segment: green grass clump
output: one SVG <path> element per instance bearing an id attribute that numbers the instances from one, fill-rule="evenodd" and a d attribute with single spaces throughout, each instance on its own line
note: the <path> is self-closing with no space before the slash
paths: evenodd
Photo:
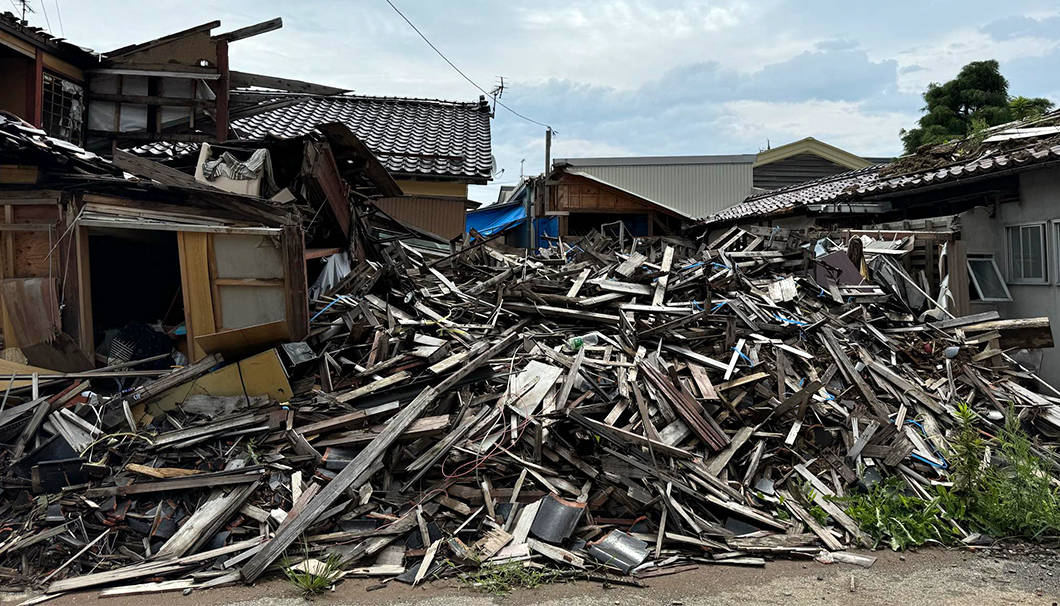
<path id="1" fill-rule="evenodd" d="M 497 595 L 506 595 L 516 588 L 533 589 L 545 584 L 552 583 L 561 575 L 554 571 L 525 567 L 522 563 L 516 562 L 504 564 L 485 566 L 473 573 L 463 577 L 464 582 L 470 587 L 482 592 Z"/>
<path id="2" fill-rule="evenodd" d="M 335 555 L 330 555 L 316 571 L 306 571 L 300 570 L 298 565 L 284 564 L 283 569 L 288 581 L 293 585 L 298 588 L 304 597 L 309 598 L 324 593 L 341 578 L 342 574 L 339 557 Z M 309 561 L 308 554 L 305 561 Z"/>
<path id="3" fill-rule="evenodd" d="M 836 500 L 846 506 L 846 513 L 857 522 L 861 529 L 873 537 L 877 544 L 886 542 L 895 552 L 922 545 L 930 540 L 949 545 L 957 538 L 956 531 L 941 518 L 937 499 L 927 500 L 905 494 L 906 486 L 901 478 L 893 477 L 873 486 L 868 492 L 849 496 Z"/>

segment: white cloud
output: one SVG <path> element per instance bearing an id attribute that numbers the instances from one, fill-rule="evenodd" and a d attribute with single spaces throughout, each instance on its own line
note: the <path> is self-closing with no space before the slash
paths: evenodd
<path id="1" fill-rule="evenodd" d="M 752 101 L 738 101 L 725 104 L 729 117 L 725 127 L 730 137 L 738 140 L 757 141 L 767 137 L 787 137 L 783 139 L 772 138 L 771 143 L 775 146 L 810 136 L 858 155 L 882 156 L 899 154 L 901 147 L 897 131 L 913 124 L 917 115 L 900 112 L 866 112 L 860 103 L 815 100 L 795 103 L 775 103 Z"/>
<path id="2" fill-rule="evenodd" d="M 1060 40 L 1052 40 L 1024 37 L 1005 40 L 997 40 L 977 30 L 965 29 L 949 33 L 932 42 L 898 53 L 896 57 L 902 67 L 917 65 L 924 69 L 899 74 L 899 89 L 905 92 L 923 92 L 931 82 L 944 82 L 955 77 L 962 67 L 970 62 L 996 58 L 1001 63 L 1003 75 L 1005 62 L 1021 58 L 1045 56 L 1060 48 Z"/>

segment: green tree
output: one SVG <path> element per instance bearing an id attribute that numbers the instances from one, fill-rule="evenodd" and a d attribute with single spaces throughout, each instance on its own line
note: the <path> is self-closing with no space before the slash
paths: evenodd
<path id="1" fill-rule="evenodd" d="M 997 60 L 971 62 L 962 68 L 957 77 L 943 84 L 931 83 L 923 96 L 926 104 L 917 127 L 899 132 L 907 153 L 912 153 L 924 145 L 932 145 L 967 136 L 977 128 L 996 126 L 1013 120 L 1039 115 L 1052 108 L 1052 102 L 1043 98 L 1009 97 L 1007 81 L 1001 73 Z"/>
<path id="2" fill-rule="evenodd" d="M 1036 118 L 1053 109 L 1054 105 L 1051 101 L 1045 98 L 1028 98 L 1021 95 L 1011 98 L 1009 104 L 1011 113 L 1013 119 L 1023 120 Z"/>

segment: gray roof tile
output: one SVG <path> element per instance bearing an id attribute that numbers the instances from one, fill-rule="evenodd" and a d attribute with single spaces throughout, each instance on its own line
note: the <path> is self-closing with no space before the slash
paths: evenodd
<path id="1" fill-rule="evenodd" d="M 341 121 L 374 151 L 382 164 L 394 174 L 479 181 L 490 179 L 493 165 L 489 106 L 482 102 L 455 102 L 421 99 L 344 95 L 329 97 L 305 96 L 302 102 L 234 120 L 231 126 L 241 139 L 259 139 L 268 136 L 292 138 L 307 134 L 319 124 Z M 183 143 L 152 143 L 133 148 L 137 154 L 178 156 L 196 150 L 198 145 Z"/>
<path id="2" fill-rule="evenodd" d="M 787 214 L 810 204 L 841 202 L 899 191 L 914 190 L 918 188 L 1010 169 L 1030 168 L 1040 163 L 1060 161 L 1060 145 L 1053 141 L 1045 145 L 1039 144 L 1009 151 L 992 150 L 975 159 L 942 167 L 900 175 L 881 177 L 881 171 L 886 165 L 876 165 L 755 195 L 708 218 L 707 223 L 727 222 L 751 217 L 762 218 Z"/>

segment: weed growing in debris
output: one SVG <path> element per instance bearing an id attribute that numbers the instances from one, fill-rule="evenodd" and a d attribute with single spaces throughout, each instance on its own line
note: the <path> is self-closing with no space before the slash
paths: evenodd
<path id="1" fill-rule="evenodd" d="M 463 579 L 468 586 L 482 592 L 497 595 L 505 595 L 518 588 L 533 589 L 545 584 L 551 583 L 561 576 L 558 572 L 525 567 L 519 561 L 505 564 L 486 566 L 481 568 L 472 574 L 466 575 Z"/>
<path id="2" fill-rule="evenodd" d="M 1006 423 L 994 440 L 989 443 L 981 439 L 975 425 L 975 414 L 964 404 L 958 407 L 959 428 L 953 448 L 955 454 L 954 487 L 952 491 L 940 490 L 944 507 L 956 517 L 968 523 L 976 529 L 997 538 L 1017 538 L 1040 541 L 1046 535 L 1060 533 L 1060 492 L 1052 486 L 1039 458 L 1032 450 L 1030 440 L 1020 427 L 1017 413 L 1011 409 L 1006 416 Z M 990 464 L 985 464 L 988 446 L 992 448 Z"/>
<path id="3" fill-rule="evenodd" d="M 259 464 L 259 454 L 257 450 L 257 445 L 255 440 L 252 438 L 247 441 L 245 448 L 247 456 L 251 459 L 252 463 L 256 465 Z"/>
<path id="4" fill-rule="evenodd" d="M 307 543 L 304 547 L 304 560 L 294 565 L 285 560 L 283 570 L 289 582 L 300 590 L 304 597 L 309 598 L 324 593 L 342 576 L 342 571 L 339 556 L 331 555 L 325 560 L 315 560 L 310 558 Z"/>
<path id="5" fill-rule="evenodd" d="M 835 500 L 846 506 L 846 511 L 877 543 L 884 542 L 897 551 L 921 545 L 932 540 L 948 545 L 957 538 L 954 529 L 939 517 L 938 499 L 926 500 L 905 494 L 907 487 L 900 478 L 892 477 L 875 485 L 867 492 Z"/>
<path id="6" fill-rule="evenodd" d="M 917 546 L 929 540 L 950 543 L 957 537 L 956 532 L 943 516 L 996 538 L 1015 538 L 1035 541 L 1060 533 L 1060 491 L 1052 485 L 1026 433 L 1020 428 L 1017 414 L 1010 409 L 1005 425 L 994 439 L 987 441 L 982 438 L 976 424 L 976 414 L 965 404 L 958 404 L 956 412 L 958 428 L 951 445 L 951 466 L 952 490 L 937 486 L 934 499 L 924 499 L 906 494 L 907 487 L 900 478 L 892 478 L 878 484 L 868 492 L 840 499 L 849 515 L 878 542 L 888 542 L 895 551 Z"/>

